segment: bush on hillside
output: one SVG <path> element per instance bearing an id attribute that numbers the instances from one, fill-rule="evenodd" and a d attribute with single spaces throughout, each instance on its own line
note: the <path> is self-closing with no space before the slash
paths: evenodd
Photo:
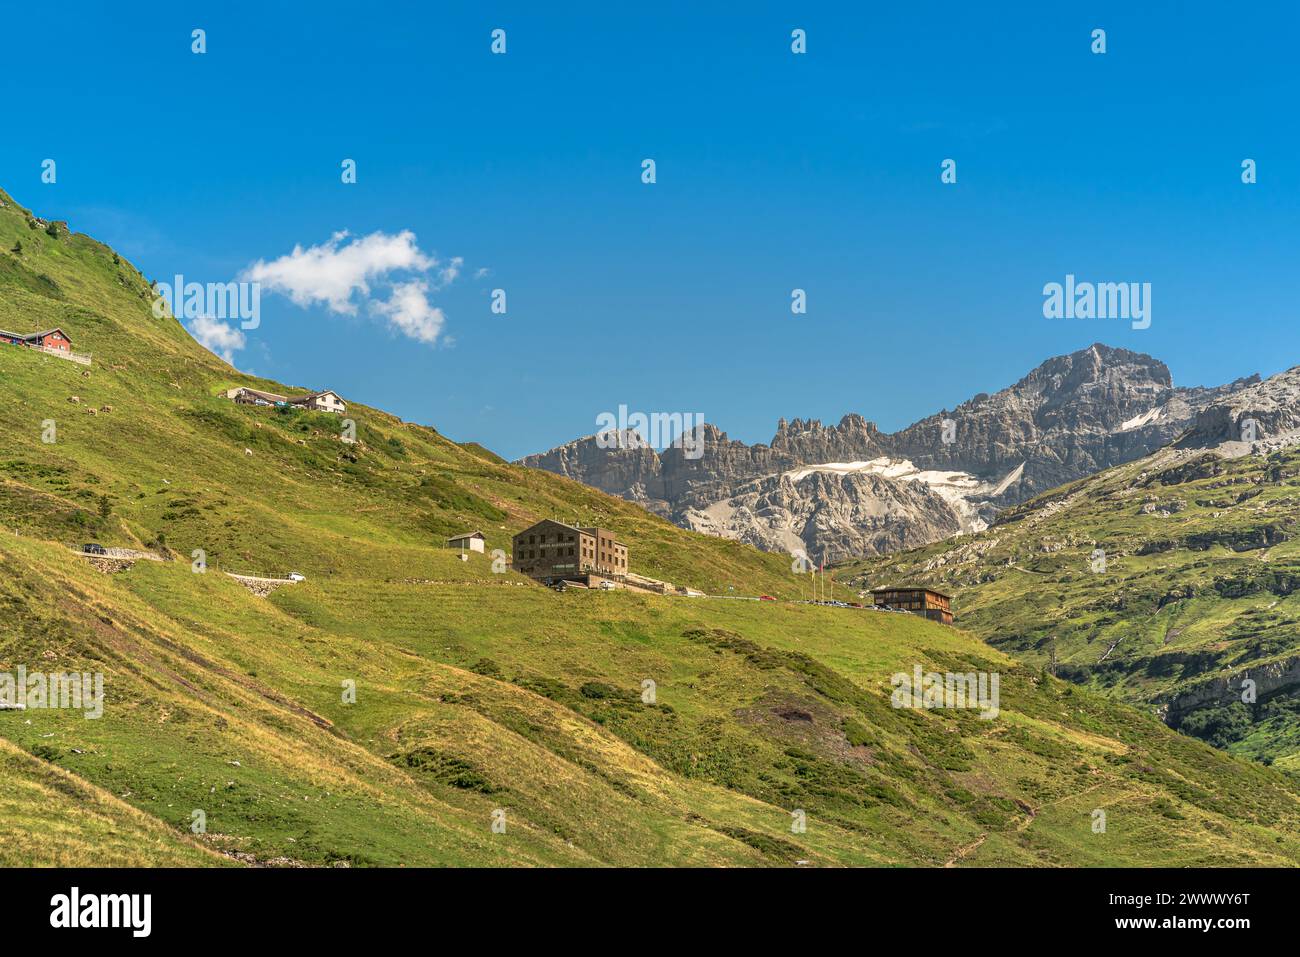
<path id="1" fill-rule="evenodd" d="M 1182 719 L 1177 729 L 1182 732 L 1198 738 L 1218 748 L 1224 748 L 1244 737 L 1249 731 L 1252 724 L 1250 710 L 1244 703 L 1238 701 L 1223 707 L 1202 708 L 1191 713 Z"/>

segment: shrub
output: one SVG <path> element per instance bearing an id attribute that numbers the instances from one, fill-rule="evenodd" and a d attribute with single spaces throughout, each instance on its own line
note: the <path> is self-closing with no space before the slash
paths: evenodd
<path id="1" fill-rule="evenodd" d="M 457 756 L 428 747 L 422 747 L 397 757 L 395 761 L 409 768 L 429 774 L 438 782 L 459 789 L 488 794 L 501 790 L 495 785 L 471 763 Z"/>
<path id="2" fill-rule="evenodd" d="M 483 657 L 470 666 L 470 670 L 478 674 L 488 677 L 499 679 L 503 677 L 503 673 L 498 663 L 489 658 Z"/>
<path id="3" fill-rule="evenodd" d="M 875 745 L 879 743 L 877 738 L 865 724 L 853 717 L 847 717 L 843 719 L 842 728 L 850 744 L 855 747 Z"/>

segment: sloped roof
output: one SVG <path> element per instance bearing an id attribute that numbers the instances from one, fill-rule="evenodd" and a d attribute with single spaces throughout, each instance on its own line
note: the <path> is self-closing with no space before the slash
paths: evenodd
<path id="1" fill-rule="evenodd" d="M 0 335 L 27 340 L 38 339 L 55 332 L 59 333 L 71 343 L 72 339 L 65 331 L 58 327 L 48 329 L 29 333 L 18 333 L 5 330 L 0 330 Z"/>
<path id="2" fill-rule="evenodd" d="M 263 398 L 271 401 L 286 402 L 288 401 L 285 396 L 247 387 L 242 387 L 243 392 Z"/>
<path id="3" fill-rule="evenodd" d="M 485 539 L 485 535 L 480 531 L 474 530 L 469 532 L 459 534 L 445 539 L 448 543 L 477 536 L 477 537 Z"/>
<path id="4" fill-rule="evenodd" d="M 344 401 L 340 395 L 333 390 L 327 389 L 309 393 L 301 397 L 297 397 L 290 401 L 297 402 L 305 402 L 324 395 L 334 395 L 340 402 Z"/>
<path id="5" fill-rule="evenodd" d="M 547 518 L 539 521 L 517 533 L 515 537 L 526 533 L 544 524 L 550 524 L 555 525 L 577 532 L 584 532 L 585 530 L 554 519 Z"/>

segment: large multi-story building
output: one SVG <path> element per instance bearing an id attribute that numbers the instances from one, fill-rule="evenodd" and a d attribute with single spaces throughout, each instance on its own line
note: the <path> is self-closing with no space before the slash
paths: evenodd
<path id="1" fill-rule="evenodd" d="M 512 540 L 513 566 L 515 570 L 540 580 L 581 579 L 589 576 L 620 578 L 628 573 L 628 548 L 608 530 L 596 527 L 582 528 L 548 519 L 537 523 L 514 536 Z"/>
<path id="2" fill-rule="evenodd" d="M 953 620 L 950 603 L 952 596 L 924 587 L 885 587 L 872 589 L 874 606 L 904 610 L 951 626 Z"/>

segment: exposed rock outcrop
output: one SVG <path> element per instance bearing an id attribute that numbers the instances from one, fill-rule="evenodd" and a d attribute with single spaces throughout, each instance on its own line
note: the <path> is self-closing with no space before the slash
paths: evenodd
<path id="1" fill-rule="evenodd" d="M 1295 367 L 1261 382 L 1258 377 L 1245 381 L 1246 387 L 1221 395 L 1198 409 L 1191 427 L 1178 443 L 1179 448 L 1216 448 L 1228 454 L 1244 454 L 1251 451 L 1267 451 L 1300 441 L 1300 367 Z"/>

